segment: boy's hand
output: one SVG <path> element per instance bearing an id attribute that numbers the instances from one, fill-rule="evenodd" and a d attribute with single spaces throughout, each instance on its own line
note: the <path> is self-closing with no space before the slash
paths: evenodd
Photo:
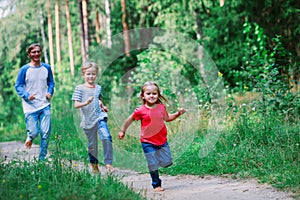
<path id="1" fill-rule="evenodd" d="M 120 131 L 118 134 L 118 138 L 122 140 L 122 138 L 123 140 L 125 136 L 125 132 L 124 131 Z"/>
<path id="2" fill-rule="evenodd" d="M 86 102 L 86 105 L 90 104 L 93 100 L 95 98 L 92 96 L 88 98 Z"/>
<path id="3" fill-rule="evenodd" d="M 108 108 L 106 106 L 102 106 L 102 110 L 105 112 L 108 112 Z"/>

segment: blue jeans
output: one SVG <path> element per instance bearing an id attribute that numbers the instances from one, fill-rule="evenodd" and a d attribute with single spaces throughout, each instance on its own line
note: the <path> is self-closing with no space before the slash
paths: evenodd
<path id="1" fill-rule="evenodd" d="M 160 146 L 148 143 L 142 143 L 142 147 L 147 161 L 148 167 L 152 181 L 152 184 L 153 188 L 160 187 L 162 182 L 160 178 L 159 177 L 158 168 L 161 167 L 168 167 L 172 165 L 172 158 L 168 142 L 167 142 Z"/>
<path id="2" fill-rule="evenodd" d="M 41 136 L 40 151 L 39 159 L 41 160 L 46 158 L 48 147 L 48 139 L 50 135 L 51 127 L 51 118 L 50 105 L 46 107 L 42 109 L 32 113 L 25 114 L 26 127 L 27 133 L 27 139 L 28 139 L 32 141 L 38 136 L 39 132 Z"/>
<path id="3" fill-rule="evenodd" d="M 113 155 L 112 138 L 106 122 L 107 122 L 107 118 L 103 119 L 105 120 L 100 120 L 93 128 L 89 129 L 84 129 L 84 131 L 87 137 L 88 141 L 88 148 L 89 154 L 88 152 L 90 163 L 97 164 L 98 162 L 98 143 L 97 132 L 102 142 L 103 147 L 104 161 L 105 164 L 112 164 L 113 159 Z"/>
<path id="4" fill-rule="evenodd" d="M 167 167 L 171 165 L 172 165 L 172 158 L 169 146 L 167 142 L 160 146 L 148 143 L 143 143 L 142 141 L 142 145 L 143 151 L 147 161 L 149 171 L 153 171 L 158 170 L 159 167 Z"/>

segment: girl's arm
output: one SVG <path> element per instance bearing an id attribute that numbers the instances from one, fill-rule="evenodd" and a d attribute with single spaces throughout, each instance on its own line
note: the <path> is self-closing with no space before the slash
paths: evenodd
<path id="1" fill-rule="evenodd" d="M 121 128 L 121 130 L 118 135 L 119 139 L 123 139 L 125 137 L 125 133 L 127 129 L 131 124 L 134 120 L 133 118 L 133 114 L 129 116 L 125 121 Z"/>
<path id="2" fill-rule="evenodd" d="M 81 102 L 76 100 L 74 103 L 74 107 L 76 108 L 80 108 L 85 106 L 89 104 L 93 101 L 94 97 L 92 96 L 88 98 L 85 102 Z"/>
<path id="3" fill-rule="evenodd" d="M 173 121 L 174 120 L 180 116 L 181 115 L 185 113 L 185 109 L 181 108 L 180 107 L 176 113 L 167 115 L 166 119 L 164 120 L 167 122 Z"/>

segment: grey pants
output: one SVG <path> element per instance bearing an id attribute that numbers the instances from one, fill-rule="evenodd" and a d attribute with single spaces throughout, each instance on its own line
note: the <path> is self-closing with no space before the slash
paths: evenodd
<path id="1" fill-rule="evenodd" d="M 107 164 L 112 164 L 113 159 L 113 155 L 112 138 L 109 131 L 106 121 L 107 120 L 100 120 L 93 128 L 89 129 L 84 129 L 84 131 L 88 140 L 88 152 L 90 163 L 94 163 L 94 164 L 98 163 L 98 142 L 97 133 L 98 133 L 103 145 L 104 163 Z"/>

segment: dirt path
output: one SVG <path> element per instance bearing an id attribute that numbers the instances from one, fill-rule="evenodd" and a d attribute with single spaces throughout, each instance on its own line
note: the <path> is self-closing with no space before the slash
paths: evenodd
<path id="1" fill-rule="evenodd" d="M 235 180 L 228 178 L 209 176 L 203 177 L 187 175 L 175 176 L 162 175 L 161 178 L 163 182 L 164 192 L 153 192 L 150 183 L 150 178 L 149 174 L 142 174 L 127 170 L 116 169 L 115 175 L 119 177 L 122 182 L 132 187 L 135 191 L 140 192 L 148 199 L 161 200 L 159 199 L 168 200 L 180 200 L 184 199 L 193 200 L 228 200 L 226 199 L 235 200 L 293 200 L 292 194 L 279 191 L 272 187 L 266 184 L 259 184 L 254 180 Z M 24 149 L 24 143 L 13 141 L 15 142 L 5 142 L 0 144 L 1 157 L 5 157 L 7 162 L 14 158 L 30 160 L 39 155 L 39 147 L 34 144 L 30 150 Z M 81 163 L 77 163 L 76 165 L 79 169 L 85 166 Z M 102 166 L 100 169 L 103 175 L 105 174 L 105 170 Z"/>

